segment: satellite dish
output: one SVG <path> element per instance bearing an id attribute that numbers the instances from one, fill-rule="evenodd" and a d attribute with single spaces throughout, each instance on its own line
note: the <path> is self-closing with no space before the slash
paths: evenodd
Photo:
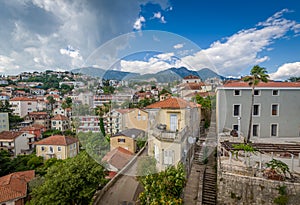
<path id="1" fill-rule="evenodd" d="M 190 144 L 194 144 L 195 142 L 195 138 L 194 138 L 190 136 L 189 138 L 188 136 L 188 143 Z"/>

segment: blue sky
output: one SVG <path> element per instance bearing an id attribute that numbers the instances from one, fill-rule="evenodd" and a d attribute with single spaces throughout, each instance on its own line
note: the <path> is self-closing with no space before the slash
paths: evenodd
<path id="1" fill-rule="evenodd" d="M 14 1 L 2 0 L 0 4 L 0 22 L 2 26 L 0 33 L 0 74 L 15 74 L 26 71 L 40 71 L 48 69 L 59 70 L 68 70 L 84 66 L 92 66 L 106 68 L 117 63 L 120 70 L 144 73 L 149 72 L 156 72 L 171 66 L 186 66 L 197 71 L 203 67 L 209 67 L 223 75 L 230 76 L 246 75 L 254 64 L 258 64 L 267 68 L 273 79 L 286 79 L 291 76 L 300 76 L 300 4 L 295 0 L 260 1 L 220 0 L 203 1 L 197 0 L 150 0 L 132 0 L 128 1 L 116 0 L 82 0 L 72 1 L 18 0 Z M 144 50 L 158 50 L 160 52 L 138 52 Z M 166 36 L 156 30 L 169 32 Z M 104 56 L 109 63 L 100 60 Z M 131 32 L 137 33 L 125 35 Z M 153 31 L 145 34 L 149 30 Z"/>

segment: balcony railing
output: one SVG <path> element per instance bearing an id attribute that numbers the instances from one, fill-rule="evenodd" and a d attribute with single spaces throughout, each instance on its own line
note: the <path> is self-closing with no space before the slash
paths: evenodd
<path id="1" fill-rule="evenodd" d="M 153 131 L 153 135 L 158 139 L 168 141 L 181 141 L 181 140 L 188 131 L 188 127 L 186 126 L 185 128 L 180 131 L 174 131 L 162 130 L 155 128 Z"/>

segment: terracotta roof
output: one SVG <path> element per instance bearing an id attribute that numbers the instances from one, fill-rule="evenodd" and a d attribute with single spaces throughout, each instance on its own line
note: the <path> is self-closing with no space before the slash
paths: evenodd
<path id="1" fill-rule="evenodd" d="M 58 145 L 65 146 L 78 142 L 78 139 L 71 137 L 60 135 L 53 135 L 55 136 L 51 136 L 34 143 L 36 145 Z"/>
<path id="2" fill-rule="evenodd" d="M 59 120 L 63 121 L 64 120 L 68 120 L 68 118 L 66 116 L 58 114 L 59 115 L 55 115 L 52 119 L 51 117 L 51 120 Z"/>
<path id="3" fill-rule="evenodd" d="M 38 100 L 34 98 L 20 97 L 16 97 L 9 100 L 12 101 L 36 101 Z"/>
<path id="4" fill-rule="evenodd" d="M 41 129 L 31 126 L 27 126 L 29 127 L 25 127 L 20 130 L 22 131 L 32 131 L 39 130 Z"/>
<path id="5" fill-rule="evenodd" d="M 0 134 L 0 139 L 14 139 L 23 134 L 24 132 L 8 131 L 2 131 Z"/>
<path id="6" fill-rule="evenodd" d="M 39 124 L 34 124 L 32 125 L 30 126 L 32 127 L 36 127 L 34 128 L 42 129 L 47 128 L 43 125 Z"/>
<path id="7" fill-rule="evenodd" d="M 48 113 L 46 112 L 29 112 L 28 115 L 48 115 Z"/>
<path id="8" fill-rule="evenodd" d="M 118 147 L 109 152 L 103 157 L 102 162 L 106 162 L 119 170 L 121 170 L 133 157 L 133 153 L 121 147 Z"/>
<path id="9" fill-rule="evenodd" d="M 184 79 L 201 79 L 197 76 L 193 75 L 189 75 L 183 78 Z"/>
<path id="10" fill-rule="evenodd" d="M 189 102 L 181 98 L 177 98 L 173 97 L 174 98 L 169 98 L 163 101 L 156 102 L 146 107 L 146 109 L 160 108 L 169 109 L 178 109 L 190 107 L 198 107 L 200 106 L 195 103 L 191 102 Z"/>
<path id="11" fill-rule="evenodd" d="M 267 83 L 261 82 L 255 87 L 299 87 L 300 89 L 300 82 L 277 82 L 271 81 Z M 230 82 L 223 85 L 223 87 L 249 87 L 248 83 L 247 82 L 239 81 L 237 82 Z"/>
<path id="12" fill-rule="evenodd" d="M 133 109 L 117 109 L 114 111 L 116 111 L 122 114 L 123 114 L 127 113 L 131 110 Z"/>
<path id="13" fill-rule="evenodd" d="M 0 203 L 6 202 L 15 199 L 22 198 L 26 197 L 27 193 L 27 183 L 33 179 L 35 175 L 35 171 L 33 170 L 29 170 L 27 171 L 17 172 L 4 176 L 0 178 Z"/>

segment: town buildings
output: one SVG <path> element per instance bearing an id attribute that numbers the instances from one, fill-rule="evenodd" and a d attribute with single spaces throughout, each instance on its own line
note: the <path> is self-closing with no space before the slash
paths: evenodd
<path id="1" fill-rule="evenodd" d="M 4 113 L 0 113 L 0 132 L 4 131 L 8 131 L 9 129 L 9 120 L 8 113 L 2 112 Z"/>
<path id="2" fill-rule="evenodd" d="M 170 98 L 166 100 L 154 103 L 146 107 L 149 116 L 148 137 L 148 154 L 155 157 L 158 171 L 164 170 L 167 166 L 178 164 L 176 163 L 181 162 L 185 164 L 188 172 L 190 167 L 193 156 L 193 141 L 199 137 L 199 133 L 201 110 L 201 106 L 195 103 L 189 102 L 179 98 Z"/>
<path id="3" fill-rule="evenodd" d="M 274 82 L 272 81 L 267 83 L 259 83 L 255 88 L 254 94 L 253 119 L 251 136 L 255 137 L 263 138 L 266 137 L 300 137 L 300 82 Z M 222 86 L 217 88 L 217 103 L 216 107 L 217 115 L 217 129 L 219 133 L 223 131 L 223 129 L 234 130 L 232 129 L 239 130 L 244 136 L 247 135 L 250 117 L 251 95 L 251 89 L 246 82 L 235 82 L 230 82 Z"/>
<path id="4" fill-rule="evenodd" d="M 55 158 L 60 159 L 65 159 L 71 157 L 75 157 L 79 152 L 79 143 L 78 139 L 71 137 L 59 135 L 54 135 L 36 142 L 35 141 L 36 149 L 36 154 L 37 156 L 41 156 L 45 159 Z"/>
<path id="5" fill-rule="evenodd" d="M 24 205 L 26 202 L 28 191 L 28 184 L 35 176 L 35 171 L 33 170 L 27 170 L 29 171 L 24 171 L 12 173 L 8 175 L 0 177 L 0 204 L 3 205 Z"/>
<path id="6" fill-rule="evenodd" d="M 17 131 L 2 131 L 0 134 L 0 150 L 6 150 L 13 156 L 17 156 L 18 154 L 31 152 L 33 150 L 34 146 L 33 144 L 35 140 L 35 136 L 34 134 L 30 134 L 22 131 L 15 132 Z"/>
<path id="7" fill-rule="evenodd" d="M 18 115 L 16 116 L 24 117 L 30 112 L 38 111 L 37 110 L 37 100 L 32 98 L 22 97 L 17 97 L 10 99 L 10 101 L 9 102 L 12 107 L 13 111 L 13 114 Z"/>

